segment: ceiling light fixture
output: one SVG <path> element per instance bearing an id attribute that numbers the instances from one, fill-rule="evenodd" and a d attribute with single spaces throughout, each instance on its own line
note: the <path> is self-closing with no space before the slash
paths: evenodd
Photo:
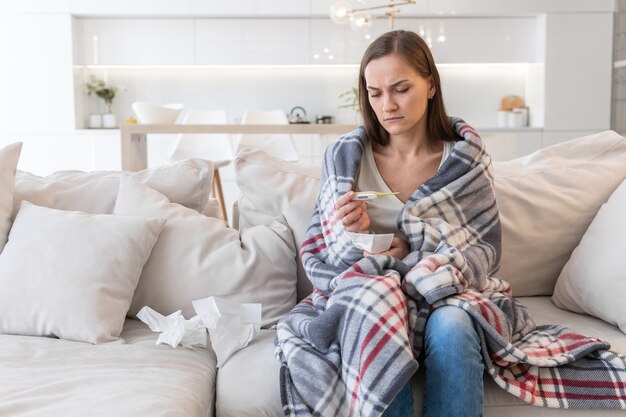
<path id="1" fill-rule="evenodd" d="M 390 29 L 394 28 L 395 15 L 401 11 L 396 7 L 415 4 L 416 0 L 403 0 L 399 1 L 391 0 L 386 5 L 372 6 L 353 9 L 350 3 L 345 0 L 338 0 L 331 5 L 330 10 L 330 16 L 332 21 L 338 24 L 345 24 L 349 23 L 352 29 L 356 31 L 367 31 L 372 24 L 372 19 L 384 16 L 388 17 Z M 371 10 L 387 9 L 385 13 L 374 15 L 370 14 Z"/>

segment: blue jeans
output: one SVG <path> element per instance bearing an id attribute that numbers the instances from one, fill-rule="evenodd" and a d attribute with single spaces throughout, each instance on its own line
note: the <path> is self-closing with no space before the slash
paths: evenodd
<path id="1" fill-rule="evenodd" d="M 484 391 L 483 382 L 484 365 L 482 359 L 480 341 L 478 334 L 469 315 L 459 307 L 451 306 L 443 306 L 434 310 L 430 315 L 426 323 L 424 360 L 425 374 L 424 405 L 424 417 L 460 416 L 467 417 L 482 416 Z"/>
<path id="2" fill-rule="evenodd" d="M 411 389 L 411 385 L 410 380 L 401 390 L 396 396 L 389 406 L 385 411 L 381 417 L 413 417 L 413 398 Z"/>
<path id="3" fill-rule="evenodd" d="M 424 417 L 440 417 L 444 416 L 457 417 L 469 417 L 482 416 L 483 406 L 483 364 L 479 337 L 468 314 L 458 307 L 452 306 L 441 306 L 431 313 L 426 324 L 424 362 L 425 374 L 424 406 L 423 413 Z M 384 412 L 383 417 L 413 417 L 413 400 L 409 381 Z"/>

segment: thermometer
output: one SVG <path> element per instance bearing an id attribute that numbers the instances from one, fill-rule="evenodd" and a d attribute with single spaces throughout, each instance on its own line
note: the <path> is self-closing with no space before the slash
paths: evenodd
<path id="1" fill-rule="evenodd" d="M 372 200 L 381 197 L 400 194 L 398 193 L 400 192 L 385 192 L 367 191 L 363 191 L 361 192 L 357 192 L 354 197 L 353 200 Z"/>

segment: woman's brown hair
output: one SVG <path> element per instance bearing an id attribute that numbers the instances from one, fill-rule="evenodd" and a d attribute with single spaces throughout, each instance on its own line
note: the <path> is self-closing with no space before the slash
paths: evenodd
<path id="1" fill-rule="evenodd" d="M 389 135 L 379 122 L 369 102 L 367 86 L 364 73 L 367 66 L 371 61 L 390 55 L 396 55 L 417 71 L 424 78 L 432 77 L 435 88 L 435 95 L 428 101 L 427 116 L 427 136 L 433 140 L 440 140 L 455 141 L 459 139 L 452 126 L 444 105 L 439 75 L 431 53 L 425 41 L 413 31 L 396 30 L 384 34 L 377 38 L 366 50 L 360 64 L 358 93 L 360 110 L 363 118 L 366 134 L 368 138 L 384 146 L 389 143 Z"/>

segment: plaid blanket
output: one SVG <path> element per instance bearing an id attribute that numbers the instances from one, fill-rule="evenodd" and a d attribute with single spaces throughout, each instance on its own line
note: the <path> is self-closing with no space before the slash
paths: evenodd
<path id="1" fill-rule="evenodd" d="M 276 356 L 281 363 L 280 380 L 282 403 L 286 416 L 380 416 L 418 367 L 417 358 L 422 350 L 425 325 L 430 311 L 442 305 L 456 305 L 469 313 L 477 325 L 486 369 L 499 386 L 530 404 L 560 408 L 626 408 L 626 357 L 609 351 L 605 342 L 578 334 L 561 326 L 535 326 L 527 308 L 512 298 L 509 284 L 497 277 L 501 248 L 501 232 L 493 185 L 491 161 L 480 138 L 471 127 L 459 119 L 452 119 L 459 140 L 437 174 L 417 189 L 403 207 L 398 219 L 398 225 L 410 244 L 411 254 L 402 260 L 380 255 L 363 257 L 362 250 L 355 247 L 334 210 L 337 198 L 354 187 L 364 147 L 369 145 L 361 127 L 327 147 L 321 178 L 321 190 L 300 254 L 305 269 L 314 286 L 314 292 L 298 304 L 277 326 Z"/>

